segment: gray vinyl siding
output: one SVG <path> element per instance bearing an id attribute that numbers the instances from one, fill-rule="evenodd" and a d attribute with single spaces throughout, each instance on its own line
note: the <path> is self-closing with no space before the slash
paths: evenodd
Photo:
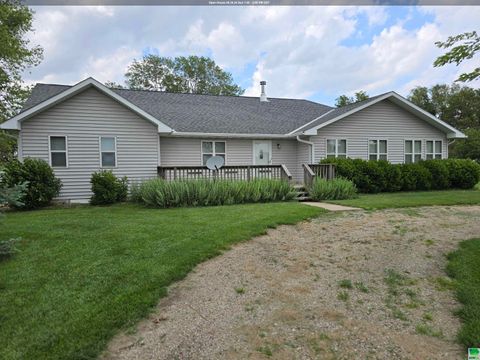
<path id="1" fill-rule="evenodd" d="M 441 131 L 387 100 L 380 102 L 318 130 L 318 135 L 310 137 L 315 145 L 315 162 L 326 157 L 326 139 L 347 139 L 347 156 L 353 158 L 368 159 L 368 139 L 387 139 L 388 160 L 393 163 L 404 163 L 404 139 L 417 139 L 422 140 L 422 158 L 425 158 L 425 140 L 443 140 L 442 150 L 444 159 L 448 157 L 448 142 L 445 134 Z"/>
<path id="2" fill-rule="evenodd" d="M 99 136 L 115 136 L 117 140 L 117 166 L 111 170 L 118 176 L 126 176 L 132 181 L 139 181 L 143 179 L 155 177 L 157 173 L 158 157 L 158 134 L 157 127 L 118 103 L 94 89 L 89 89 L 23 122 L 20 134 L 22 147 L 22 157 L 40 158 L 49 161 L 49 136 L 56 135 L 67 135 L 68 168 L 54 168 L 55 174 L 62 180 L 63 186 L 59 199 L 82 200 L 90 198 L 90 178 L 92 173 L 101 169 L 100 162 Z"/>
<path id="3" fill-rule="evenodd" d="M 311 163 L 310 155 L 311 151 L 311 149 L 310 145 L 304 143 L 298 142 L 297 143 L 297 154 L 296 177 L 296 181 L 299 182 L 303 183 L 304 177 L 304 173 L 303 164 L 307 164 Z"/>
<path id="4" fill-rule="evenodd" d="M 202 166 L 201 151 L 201 141 L 226 141 L 226 165 L 253 165 L 253 139 L 221 139 L 199 138 L 160 137 L 161 155 L 161 166 Z M 298 178 L 297 169 L 297 140 L 291 140 L 283 139 L 281 140 L 272 140 L 272 164 L 276 165 L 285 164 L 294 177 Z"/>

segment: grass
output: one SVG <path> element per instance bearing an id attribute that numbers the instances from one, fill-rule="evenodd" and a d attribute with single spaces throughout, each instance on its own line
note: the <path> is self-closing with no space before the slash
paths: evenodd
<path id="1" fill-rule="evenodd" d="M 402 192 L 373 194 L 361 194 L 357 199 L 339 200 L 332 200 L 328 202 L 349 206 L 363 208 L 369 210 L 375 210 L 389 208 L 395 208 L 442 205 L 469 205 L 480 204 L 480 191 L 476 190 L 446 190 L 443 191 Z"/>
<path id="2" fill-rule="evenodd" d="M 149 209 L 133 205 L 119 205 L 108 207 L 83 207 L 9 213 L 0 226 L 0 238 L 22 237 L 18 246 L 20 251 L 9 260 L 0 263 L 0 359 L 88 359 L 97 357 L 111 337 L 120 330 L 130 328 L 149 313 L 161 297 L 167 295 L 167 286 L 183 277 L 199 263 L 220 253 L 231 245 L 263 233 L 280 224 L 291 224 L 320 214 L 324 210 L 295 203 L 270 203 L 217 207 L 170 209 L 165 210 Z"/>
<path id="3" fill-rule="evenodd" d="M 429 325 L 422 323 L 423 324 L 418 324 L 415 329 L 418 334 L 435 337 L 439 338 L 443 337 L 443 334 L 441 330 L 436 330 L 434 329 Z"/>
<path id="4" fill-rule="evenodd" d="M 462 303 L 462 307 L 458 313 L 463 323 L 458 335 L 459 341 L 466 347 L 480 347 L 480 268 L 479 264 L 480 254 L 480 239 L 472 239 L 461 242 L 458 250 L 450 254 L 447 269 L 448 274 L 455 280 L 455 287 L 458 300 Z"/>
<path id="5" fill-rule="evenodd" d="M 349 296 L 350 297 L 348 292 L 346 291 L 341 291 L 337 293 L 337 299 L 338 299 L 345 302 L 349 300 Z"/>
<path id="6" fill-rule="evenodd" d="M 338 282 L 339 287 L 348 289 L 352 289 L 353 287 L 352 281 L 348 279 L 344 279 Z"/>

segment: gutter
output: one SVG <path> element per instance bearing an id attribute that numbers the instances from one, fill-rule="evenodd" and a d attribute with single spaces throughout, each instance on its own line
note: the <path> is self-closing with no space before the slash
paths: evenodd
<path id="1" fill-rule="evenodd" d="M 258 134 L 236 133 L 219 133 L 185 132 L 181 132 L 173 131 L 167 135 L 174 137 L 194 137 L 198 138 L 198 137 L 221 138 L 236 138 L 257 139 L 285 139 L 294 138 L 294 135 L 282 134 Z"/>
<path id="2" fill-rule="evenodd" d="M 310 152 L 310 160 L 312 164 L 314 161 L 314 143 L 310 141 L 305 140 L 300 138 L 300 135 L 297 135 L 296 138 L 297 141 L 303 143 L 304 143 L 310 146 L 311 151 Z"/>

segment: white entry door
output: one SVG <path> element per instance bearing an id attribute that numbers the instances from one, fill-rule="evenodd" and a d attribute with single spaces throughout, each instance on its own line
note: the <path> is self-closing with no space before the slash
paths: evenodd
<path id="1" fill-rule="evenodd" d="M 272 162 L 272 142 L 270 141 L 253 141 L 253 157 L 254 165 L 270 165 Z"/>

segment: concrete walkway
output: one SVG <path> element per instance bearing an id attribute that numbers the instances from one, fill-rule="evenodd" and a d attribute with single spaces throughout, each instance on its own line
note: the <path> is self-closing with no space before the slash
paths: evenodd
<path id="1" fill-rule="evenodd" d="M 319 202 L 303 202 L 301 203 L 306 205 L 323 208 L 330 211 L 346 211 L 363 210 L 360 208 L 358 208 L 340 205 L 327 203 Z"/>

